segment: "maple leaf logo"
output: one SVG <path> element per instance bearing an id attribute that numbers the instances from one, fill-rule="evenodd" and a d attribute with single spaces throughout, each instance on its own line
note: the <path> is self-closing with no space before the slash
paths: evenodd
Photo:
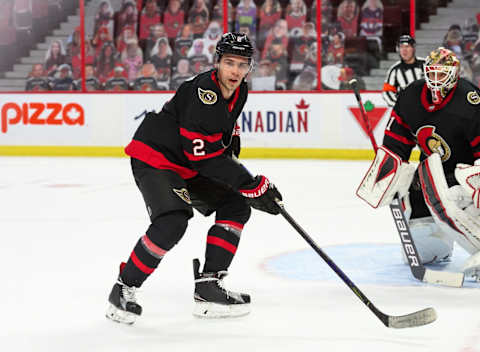
<path id="1" fill-rule="evenodd" d="M 303 98 L 302 98 L 300 102 L 300 103 L 295 105 L 299 110 L 308 109 L 310 105 L 305 102 Z"/>

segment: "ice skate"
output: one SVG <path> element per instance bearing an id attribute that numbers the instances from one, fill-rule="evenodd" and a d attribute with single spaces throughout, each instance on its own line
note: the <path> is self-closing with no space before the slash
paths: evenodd
<path id="1" fill-rule="evenodd" d="M 205 318 L 216 318 L 237 317 L 247 315 L 250 311 L 250 296 L 246 294 L 229 291 L 224 288 L 223 278 L 227 275 L 226 271 L 210 273 L 199 273 L 200 263 L 198 259 L 194 259 L 193 263 L 195 283 L 194 299 L 195 303 L 193 314 L 195 316 Z"/>
<path id="2" fill-rule="evenodd" d="M 127 324 L 133 324 L 138 316 L 140 316 L 142 312 L 142 308 L 136 301 L 135 293 L 137 288 L 135 287 L 130 287 L 124 284 L 120 277 L 113 287 L 109 297 L 109 306 L 106 313 L 106 317 L 116 322 Z"/>

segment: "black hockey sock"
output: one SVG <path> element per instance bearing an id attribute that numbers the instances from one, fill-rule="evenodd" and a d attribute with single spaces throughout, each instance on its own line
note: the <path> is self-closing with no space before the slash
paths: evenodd
<path id="1" fill-rule="evenodd" d="M 158 266 L 167 251 L 154 244 L 148 237 L 149 236 L 145 235 L 140 238 L 130 256 L 128 261 L 121 272 L 120 276 L 122 280 L 126 285 L 140 287 L 148 277 Z"/>
<path id="2" fill-rule="evenodd" d="M 208 233 L 205 259 L 204 272 L 216 272 L 228 269 L 232 261 L 238 246 L 243 225 L 242 224 L 229 221 L 223 221 L 219 220 L 215 225 L 211 227 Z"/>

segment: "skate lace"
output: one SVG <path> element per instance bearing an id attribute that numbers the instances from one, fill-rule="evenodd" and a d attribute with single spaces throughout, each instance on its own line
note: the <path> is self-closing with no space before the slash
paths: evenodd
<path id="1" fill-rule="evenodd" d="M 136 303 L 136 294 L 137 288 L 133 286 L 131 287 L 128 286 L 123 284 L 122 287 L 122 293 L 124 298 L 127 302 L 131 302 Z"/>

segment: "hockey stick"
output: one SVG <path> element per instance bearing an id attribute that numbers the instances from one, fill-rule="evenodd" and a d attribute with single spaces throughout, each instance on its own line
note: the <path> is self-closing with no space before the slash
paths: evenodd
<path id="1" fill-rule="evenodd" d="M 380 311 L 360 290 L 320 247 L 319 248 L 313 240 L 289 214 L 285 209 L 282 203 L 277 200 L 277 204 L 279 205 L 281 214 L 315 251 L 345 283 L 356 295 L 375 315 L 386 327 L 393 328 L 407 328 L 425 325 L 431 323 L 437 319 L 436 311 L 432 308 L 427 308 L 410 314 L 399 316 L 394 316 L 388 315 Z"/>
<path id="2" fill-rule="evenodd" d="M 464 273 L 457 273 L 442 271 L 438 271 L 425 268 L 421 261 L 410 231 L 409 225 L 401 206 L 398 194 L 396 194 L 390 206 L 391 211 L 397 231 L 399 235 L 402 247 L 408 261 L 412 273 L 415 278 L 423 282 L 448 286 L 453 287 L 462 287 L 464 280 Z M 356 79 L 352 79 L 349 83 L 355 95 L 361 114 L 361 116 L 366 126 L 366 130 L 375 152 L 378 148 L 365 111 L 363 106 Z"/>

